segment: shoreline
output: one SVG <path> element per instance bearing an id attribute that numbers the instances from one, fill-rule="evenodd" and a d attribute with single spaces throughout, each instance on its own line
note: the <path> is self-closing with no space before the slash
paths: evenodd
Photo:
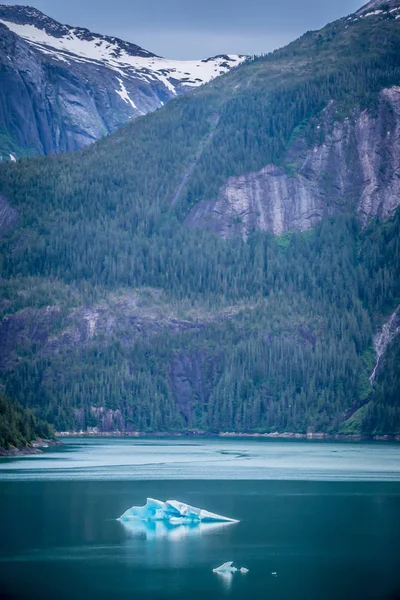
<path id="1" fill-rule="evenodd" d="M 20 447 L 16 447 L 12 446 L 7 449 L 0 447 L 0 458 L 10 457 L 17 456 L 22 456 L 42 454 L 44 449 L 63 445 L 62 442 L 56 439 L 47 440 L 43 439 L 36 439 L 31 442 L 26 446 Z"/>
<path id="2" fill-rule="evenodd" d="M 315 441 L 315 440 L 350 441 L 358 442 L 361 441 L 375 441 L 400 442 L 400 435 L 378 435 L 370 436 L 363 434 L 337 434 L 315 433 L 293 433 L 289 432 L 257 433 L 225 432 L 213 433 L 195 430 L 190 430 L 183 432 L 127 432 L 115 431 L 111 432 L 89 431 L 77 431 L 56 432 L 56 437 L 83 437 L 90 438 L 115 437 L 138 438 L 150 437 L 159 438 L 175 437 L 180 438 L 184 437 L 199 438 L 236 438 L 279 439 L 308 440 Z"/>
<path id="3" fill-rule="evenodd" d="M 35 440 L 28 445 L 23 447 L 0 448 L 0 458 L 15 457 L 19 457 L 42 454 L 44 450 L 64 445 L 58 438 L 154 438 L 158 439 L 167 438 L 215 438 L 238 439 L 271 439 L 317 441 L 372 442 L 400 442 L 400 435 L 395 436 L 385 435 L 377 435 L 371 436 L 359 434 L 292 433 L 288 432 L 258 433 L 224 432 L 214 433 L 193 430 L 189 430 L 185 432 L 125 432 L 117 431 L 111 432 L 89 431 L 76 431 L 56 432 L 56 439 L 48 440 L 41 439 Z"/>

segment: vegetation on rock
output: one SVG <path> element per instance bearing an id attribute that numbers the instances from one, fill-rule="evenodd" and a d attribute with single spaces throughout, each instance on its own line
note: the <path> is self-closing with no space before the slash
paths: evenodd
<path id="1" fill-rule="evenodd" d="M 0 448 L 7 449 L 11 447 L 24 447 L 37 438 L 50 439 L 54 437 L 54 431 L 49 424 L 39 420 L 35 417 L 31 410 L 24 409 L 18 404 L 12 403 L 0 392 Z"/>
<path id="2" fill-rule="evenodd" d="M 209 431 L 304 431 L 339 432 L 351 418 L 351 432 L 400 433 L 399 380 L 380 369 L 373 394 L 368 383 L 374 332 L 400 301 L 400 212 L 387 222 L 375 221 L 362 230 L 352 197 L 309 232 L 286 234 L 282 239 L 255 230 L 246 238 L 222 239 L 208 230 L 188 228 L 184 219 L 194 203 L 211 198 L 228 177 L 259 169 L 269 162 L 295 168 L 285 158 L 300 135 L 308 146 L 323 142 L 319 125 L 327 106 L 334 104 L 335 118 L 340 120 L 367 108 L 373 115 L 381 89 L 400 82 L 400 21 L 381 15 L 353 21 L 343 20 L 305 36 L 287 48 L 254 61 L 175 101 L 152 115 L 140 119 L 80 153 L 44 159 L 25 159 L 0 167 L 0 191 L 20 214 L 18 225 L 1 240 L 2 321 L 0 331 L 0 368 L 7 393 L 61 430 L 91 427 L 144 431 L 181 431 L 192 427 Z M 121 298 L 134 288 L 146 303 L 123 305 Z M 168 319 L 150 314 L 157 295 L 162 299 Z M 387 357 L 389 374 L 395 363 L 396 345 Z"/>

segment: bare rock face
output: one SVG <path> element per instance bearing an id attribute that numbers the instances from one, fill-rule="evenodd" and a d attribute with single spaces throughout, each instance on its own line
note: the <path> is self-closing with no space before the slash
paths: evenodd
<path id="1" fill-rule="evenodd" d="M 382 100 L 378 119 L 373 119 L 366 111 L 362 114 L 357 124 L 357 134 L 359 161 L 362 171 L 363 184 L 358 205 L 359 211 L 364 223 L 373 217 L 389 218 L 400 204 L 400 87 L 396 86 L 390 89 L 384 90 L 381 95 Z"/>
<path id="2" fill-rule="evenodd" d="M 251 173 L 235 178 L 231 178 L 221 191 L 219 199 L 199 203 L 191 212 L 186 220 L 189 225 L 207 225 L 223 237 L 239 234 L 246 238 L 253 230 L 270 231 L 278 235 L 290 230 L 304 230 L 310 228 L 327 212 L 320 194 L 311 181 L 301 176 L 294 178 L 287 175 L 284 170 L 273 165 L 269 165 L 257 173 Z"/>
<path id="3" fill-rule="evenodd" d="M 94 33 L 82 28 L 63 25 L 29 6 L 0 5 L 0 118 L 2 133 L 0 137 L 0 160 L 14 160 L 20 157 L 78 150 L 84 147 L 129 121 L 158 109 L 172 98 L 191 90 L 238 65 L 245 60 L 246 56 L 226 55 L 198 61 L 177 61 L 164 59 L 136 45 L 116 38 Z"/>
<path id="4" fill-rule="evenodd" d="M 287 168 L 268 165 L 257 172 L 230 178 L 221 189 L 217 198 L 199 203 L 191 210 L 186 220 L 187 226 L 206 226 L 222 236 L 240 235 L 245 238 L 254 230 L 269 231 L 277 235 L 296 230 L 303 231 L 312 228 L 321 218 L 339 213 L 352 205 L 356 205 L 363 225 L 373 218 L 389 218 L 400 203 L 400 86 L 382 91 L 377 115 L 367 111 L 359 112 L 340 122 L 335 121 L 333 105 L 328 106 L 322 115 L 320 128 L 324 141 L 310 149 L 303 139 L 298 139 L 292 145 L 286 157 Z"/>

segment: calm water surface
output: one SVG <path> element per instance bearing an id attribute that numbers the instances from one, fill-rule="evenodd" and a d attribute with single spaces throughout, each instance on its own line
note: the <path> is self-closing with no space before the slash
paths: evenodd
<path id="1" fill-rule="evenodd" d="M 400 446 L 388 444 L 347 444 L 241 440 L 76 440 L 68 440 L 64 448 L 40 456 L 0 460 L 0 598 L 19 599 L 176 599 L 180 600 L 225 598 L 335 600 L 400 599 Z M 147 496 L 163 499 L 177 499 L 240 520 L 238 524 L 215 528 L 175 528 L 169 531 L 144 527 L 128 531 L 116 519 L 131 505 L 144 503 Z M 250 569 L 248 574 L 223 578 L 212 572 L 213 568 L 228 560 Z"/>

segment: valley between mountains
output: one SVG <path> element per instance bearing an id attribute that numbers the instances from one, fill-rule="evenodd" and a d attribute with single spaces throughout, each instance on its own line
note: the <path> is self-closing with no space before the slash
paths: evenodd
<path id="1" fill-rule="evenodd" d="M 42 157 L 21 158 L 0 164 L 1 297 L 0 302 L 0 376 L 5 396 L 31 412 L 36 424 L 49 423 L 59 431 L 213 433 L 389 436 L 392 440 L 400 436 L 400 340 L 400 1 L 372 1 L 359 10 L 268 55 L 254 58 L 214 59 L 215 69 L 228 71 L 198 87 L 195 68 L 186 82 L 169 71 L 158 77 L 155 103 L 142 110 L 147 113 L 165 101 L 165 106 L 117 128 L 127 117 L 74 141 L 36 150 L 37 154 L 78 151 Z M 38 28 L 36 13 L 32 21 L 7 25 L 7 34 L 23 45 L 27 62 L 50 51 L 43 32 L 54 37 L 50 61 L 59 75 L 64 59 L 89 68 L 90 60 L 75 49 L 93 47 L 93 35 L 78 29 L 65 31 L 45 19 L 40 27 L 41 38 L 26 37 L 27 26 Z M 115 80 L 118 60 L 133 61 L 124 73 L 137 77 L 136 64 L 158 65 L 163 60 L 104 37 L 94 43 Z M 119 107 L 129 108 L 122 86 L 112 97 Z M 125 78 L 120 77 L 134 105 L 141 107 Z M 28 155 L 28 141 L 18 137 L 22 151 L 14 156 Z M 150 85 L 149 73 L 141 71 L 142 81 Z M 77 60 L 69 56 L 73 40 Z M 80 127 L 71 116 L 71 131 Z M 59 139 L 72 140 L 64 131 Z"/>

